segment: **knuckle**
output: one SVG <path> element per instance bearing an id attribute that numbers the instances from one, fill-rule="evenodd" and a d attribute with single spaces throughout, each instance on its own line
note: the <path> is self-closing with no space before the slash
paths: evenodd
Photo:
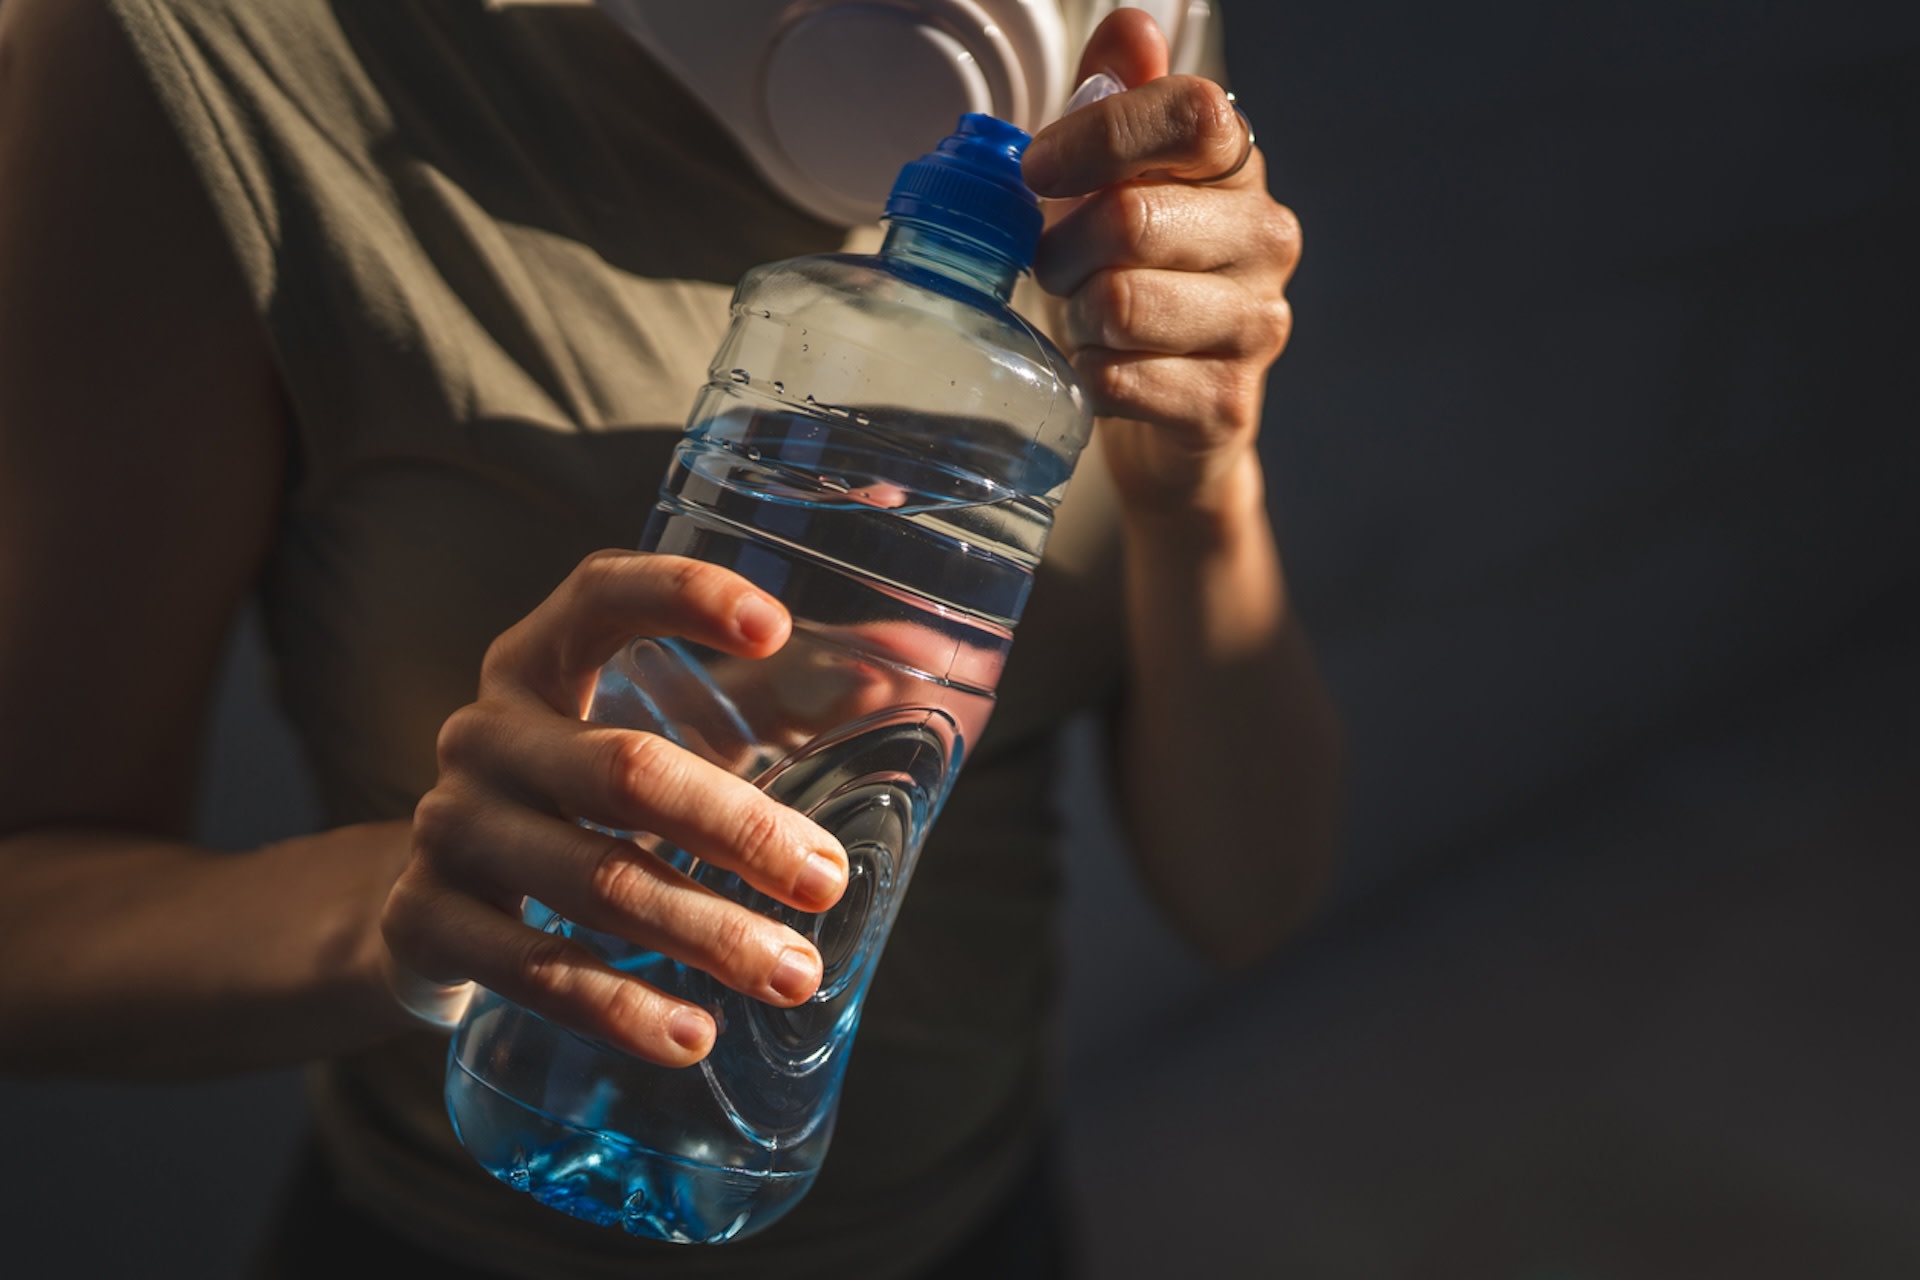
<path id="1" fill-rule="evenodd" d="M 1288 206 L 1273 201 L 1267 218 L 1271 240 L 1279 256 L 1290 266 L 1297 263 L 1301 255 L 1303 243 L 1303 229 L 1297 214 Z"/>
<path id="2" fill-rule="evenodd" d="M 551 996 L 563 995 L 572 984 L 577 948 L 575 944 L 559 933 L 533 932 L 528 934 L 518 958 L 518 966 L 522 979 L 530 989 Z"/>
<path id="3" fill-rule="evenodd" d="M 580 560 L 565 582 L 559 603 L 570 613 L 583 609 L 594 612 L 602 612 L 617 592 L 629 568 L 634 553 L 603 549 L 589 553 Z"/>
<path id="4" fill-rule="evenodd" d="M 465 805 L 452 790 L 444 786 L 437 786 L 425 794 L 415 807 L 413 818 L 413 833 L 414 847 L 422 857 L 433 859 L 445 850 L 458 844 L 467 825 Z"/>
<path id="5" fill-rule="evenodd" d="M 1224 159 L 1228 163 L 1238 160 L 1242 140 L 1242 131 L 1233 103 L 1224 87 L 1208 79 L 1190 76 L 1181 78 L 1180 91 L 1170 99 L 1170 108 L 1175 116 L 1173 123 L 1183 137 L 1194 140 L 1212 158 Z"/>
<path id="6" fill-rule="evenodd" d="M 677 601 L 692 603 L 701 607 L 711 607 L 724 595 L 729 576 L 717 566 L 696 559 L 677 557 L 661 557 L 658 562 L 665 572 L 665 585 L 671 598 Z"/>
<path id="7" fill-rule="evenodd" d="M 1103 323 L 1098 302 L 1091 289 L 1084 286 L 1065 300 L 1062 326 L 1066 340 L 1066 350 L 1071 353 L 1088 347 L 1101 345 Z"/>
<path id="8" fill-rule="evenodd" d="M 590 878 L 590 890 L 595 898 L 625 915 L 638 916 L 645 913 L 649 903 L 657 897 L 658 881 L 635 848 L 623 841 L 604 838 L 605 843 L 594 864 Z"/>
<path id="9" fill-rule="evenodd" d="M 1131 407 L 1138 380 L 1132 364 L 1116 358 L 1091 355 L 1079 362 L 1078 370 L 1098 410 L 1108 414 L 1120 413 Z"/>
<path id="10" fill-rule="evenodd" d="M 1196 76 L 1187 78 L 1189 93 L 1187 99 L 1191 104 L 1198 123 L 1213 132 L 1238 137 L 1241 129 L 1232 95 L 1224 86 L 1211 79 Z"/>
<path id="11" fill-rule="evenodd" d="M 755 962 L 766 950 L 760 945 L 759 920 L 742 908 L 725 912 L 716 922 L 707 940 L 711 963 L 717 975 L 744 977 L 755 968 Z"/>
<path id="12" fill-rule="evenodd" d="M 1290 307 L 1283 296 L 1269 297 L 1254 296 L 1246 299 L 1243 312 L 1233 330 L 1233 338 L 1227 350 L 1232 355 L 1257 361 L 1262 369 L 1276 357 L 1284 346 L 1290 329 L 1291 316 Z"/>
<path id="13" fill-rule="evenodd" d="M 403 879 L 394 886 L 381 910 L 379 925 L 381 939 L 394 960 L 418 973 L 464 973 L 468 967 L 460 955 L 459 947 L 440 926 L 441 916 L 435 891 L 421 886 L 418 879 L 409 884 Z"/>
<path id="14" fill-rule="evenodd" d="M 712 580 L 717 577 L 715 566 L 699 560 L 688 558 L 673 558 L 663 561 L 667 568 L 670 583 L 677 592 L 693 592 L 711 584 Z"/>
<path id="15" fill-rule="evenodd" d="M 631 979 L 622 979 L 608 985 L 600 1012 L 611 1025 L 648 1027 L 657 1017 L 660 1001 L 656 992 L 641 982 Z"/>
<path id="16" fill-rule="evenodd" d="M 1291 336 L 1292 322 L 1292 309 L 1287 299 L 1282 297 L 1272 301 L 1263 309 L 1265 342 L 1263 351 L 1270 356 L 1277 356 L 1285 347 Z"/>
<path id="17" fill-rule="evenodd" d="M 1137 261 L 1145 259 L 1151 250 L 1156 229 L 1156 207 L 1151 195 L 1151 188 L 1128 184 L 1111 190 L 1107 194 L 1105 203 L 1112 237 L 1126 260 Z"/>
<path id="18" fill-rule="evenodd" d="M 436 759 L 442 772 L 458 771 L 471 765 L 488 737 L 488 715 L 476 704 L 468 704 L 456 710 L 443 722 L 436 739 Z"/>
<path id="19" fill-rule="evenodd" d="M 585 554 L 576 567 L 577 570 L 593 573 L 606 571 L 632 558 L 635 553 L 613 548 L 600 548 Z"/>
<path id="20" fill-rule="evenodd" d="M 1091 277 L 1073 298 L 1073 317 L 1070 328 L 1082 347 L 1123 347 L 1136 324 L 1139 311 L 1139 291 L 1123 271 L 1103 271 Z"/>
<path id="21" fill-rule="evenodd" d="M 657 558 L 665 576 L 662 584 L 665 596 L 679 613 L 681 626 L 717 621 L 729 613 L 741 589 L 741 579 L 729 570 L 714 564 L 690 558 L 667 556 Z"/>
<path id="22" fill-rule="evenodd" d="M 396 880 L 382 905 L 379 922 L 382 936 L 396 955 L 410 952 L 417 946 L 424 932 L 424 925 L 431 917 L 427 890 L 417 863 L 410 863 Z"/>
<path id="23" fill-rule="evenodd" d="M 684 766 L 673 743 L 657 735 L 642 731 L 609 733 L 597 749 L 600 756 L 599 772 L 608 795 L 618 797 L 644 797 L 653 803 L 669 802 L 684 787 Z"/>
<path id="24" fill-rule="evenodd" d="M 494 638 L 488 645 L 482 657 L 479 674 L 479 684 L 483 690 L 493 688 L 512 680 L 522 661 L 524 647 L 520 644 L 515 630 L 510 629 Z"/>
<path id="25" fill-rule="evenodd" d="M 1088 328 L 1101 346 L 1120 347 L 1126 345 L 1128 338 L 1137 332 L 1140 320 L 1140 292 L 1132 273 L 1116 270 L 1101 273 L 1090 281 L 1086 291 L 1092 314 Z"/>
<path id="26" fill-rule="evenodd" d="M 633 553 L 607 548 L 602 548 L 591 552 L 582 557 L 569 577 L 576 583 L 584 587 L 598 587 L 619 576 L 626 563 L 631 559 Z"/>
<path id="27" fill-rule="evenodd" d="M 1097 406 L 1103 409 L 1111 407 L 1117 400 L 1120 387 L 1120 375 L 1112 360 L 1098 357 L 1086 357 L 1079 362 L 1079 370 L 1082 380 Z"/>
<path id="28" fill-rule="evenodd" d="M 1284 206 L 1267 200 L 1261 215 L 1251 221 L 1252 247 L 1257 258 L 1278 268 L 1283 277 L 1291 274 L 1300 259 L 1300 228 L 1296 216 Z"/>
<path id="29" fill-rule="evenodd" d="M 1103 126 L 1105 154 L 1115 156 L 1133 155 L 1152 139 L 1156 131 L 1153 120 L 1142 111 L 1122 109 L 1106 113 L 1103 117 Z"/>
<path id="30" fill-rule="evenodd" d="M 755 802 L 742 807 L 735 824 L 733 844 L 744 865 L 763 868 L 780 857 L 791 844 L 785 838 L 784 823 L 776 802 L 757 797 Z"/>

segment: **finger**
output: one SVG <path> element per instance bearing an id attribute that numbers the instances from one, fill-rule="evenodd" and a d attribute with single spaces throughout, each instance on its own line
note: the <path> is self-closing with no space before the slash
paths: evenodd
<path id="1" fill-rule="evenodd" d="M 1264 392 L 1264 365 L 1229 357 L 1164 355 L 1089 347 L 1077 352 L 1072 359 L 1097 416 L 1134 421 L 1171 429 L 1170 441 L 1197 454 L 1217 447 L 1257 427 Z"/>
<path id="2" fill-rule="evenodd" d="M 1126 92 L 1108 97 L 1060 118 L 1034 138 L 1023 158 L 1024 179 L 1040 197 L 1073 198 L 1148 175 L 1200 181 L 1228 173 L 1247 155 L 1249 132 L 1225 90 L 1213 81 L 1191 76 L 1164 76 Z M 1249 189 L 1265 180 L 1250 164 L 1219 185 L 1221 189 Z"/>
<path id="3" fill-rule="evenodd" d="M 594 672 L 623 644 L 639 635 L 680 637 L 743 657 L 762 657 L 778 649 L 790 633 L 791 620 L 782 603 L 740 575 L 722 567 L 680 557 L 636 552 L 601 551 L 584 559 L 540 606 L 494 642 L 482 664 L 482 693 L 505 684 L 529 689 L 547 705 L 570 716 L 580 714 Z"/>
<path id="4" fill-rule="evenodd" d="M 495 806 L 482 822 L 471 821 L 472 808 L 437 804 L 430 799 L 416 816 L 419 845 L 428 868 L 441 880 L 477 879 L 491 885 L 511 885 L 585 928 L 622 938 L 704 972 L 745 995 L 779 1006 L 801 1003 L 817 989 L 822 971 L 821 958 L 811 942 L 786 926 L 714 892 L 634 842 L 512 805 Z"/>
<path id="5" fill-rule="evenodd" d="M 1271 276 L 1271 288 L 1282 288 L 1300 259 L 1300 230 L 1293 213 L 1261 192 L 1234 192 L 1221 188 L 1197 188 L 1171 182 L 1140 182 L 1107 189 L 1081 203 L 1043 233 L 1033 272 L 1042 289 L 1060 296 L 1073 293 L 1096 271 L 1113 267 L 1149 267 L 1195 272 L 1242 270 Z M 1257 169 L 1261 160 L 1256 156 L 1249 166 Z"/>
<path id="6" fill-rule="evenodd" d="M 1106 71 L 1128 85 L 1139 85 L 1166 75 L 1170 66 L 1170 50 L 1164 33 L 1149 14 L 1139 8 L 1123 8 L 1115 11 L 1100 23 L 1089 37 L 1082 53 L 1075 79 L 1076 84 L 1099 71 Z"/>
<path id="7" fill-rule="evenodd" d="M 845 885 L 847 858 L 837 839 L 798 811 L 773 799 L 739 777 L 658 735 L 595 725 L 558 716 L 524 713 L 504 704 L 478 703 L 459 710 L 443 728 L 439 747 L 442 774 L 474 778 L 536 810 L 613 829 L 651 832 L 698 858 L 737 873 L 757 889 L 803 911 L 824 910 L 838 898 Z"/>
<path id="8" fill-rule="evenodd" d="M 416 971 L 442 979 L 467 978 L 549 1020 L 644 1059 L 672 1068 L 691 1065 L 708 1054 L 718 1032 L 710 1015 L 698 1006 L 668 995 L 603 963 L 582 943 L 527 927 L 510 914 L 431 881 L 417 866 L 404 875 L 389 899 L 382 929 L 396 958 Z"/>
<path id="9" fill-rule="evenodd" d="M 1263 297 L 1234 278 L 1212 273 L 1133 269 L 1097 272 L 1069 298 L 1064 313 L 1064 331 L 1070 349 L 1093 347 L 1125 352 L 1238 357 L 1270 361 L 1284 346 L 1292 314 L 1283 296 Z"/>

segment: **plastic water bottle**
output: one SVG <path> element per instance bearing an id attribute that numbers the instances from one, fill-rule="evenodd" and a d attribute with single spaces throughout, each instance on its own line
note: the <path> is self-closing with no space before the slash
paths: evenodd
<path id="1" fill-rule="evenodd" d="M 993 118 L 970 114 L 939 148 L 904 168 L 888 204 L 888 235 L 878 255 L 811 255 L 749 271 L 732 298 L 733 322 L 695 405 L 641 546 L 728 565 L 780 597 L 794 614 L 793 638 L 773 657 L 749 662 L 674 640 L 636 639 L 601 671 L 589 719 L 659 733 L 744 776 L 833 831 L 847 849 L 852 873 L 840 904 L 821 915 L 796 912 L 647 834 L 623 832 L 709 886 L 809 935 L 825 961 L 819 993 L 792 1010 L 763 1004 L 656 953 L 576 925 L 529 901 L 528 922 L 585 941 L 616 967 L 713 1010 L 721 1031 L 711 1056 L 690 1069 L 659 1068 L 583 1038 L 484 991 L 470 1008 L 451 1045 L 446 1098 L 461 1141 L 494 1176 L 577 1218 L 678 1242 L 725 1242 L 774 1222 L 805 1194 L 825 1156 L 864 995 L 928 830 L 982 727 L 1053 516 L 1090 427 L 1089 410 L 1063 355 L 1007 305 L 1014 285 L 1033 260 L 1042 214 L 1018 175 L 1027 135 Z"/>

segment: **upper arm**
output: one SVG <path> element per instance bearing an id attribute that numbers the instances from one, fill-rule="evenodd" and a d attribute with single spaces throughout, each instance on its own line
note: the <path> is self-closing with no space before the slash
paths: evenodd
<path id="1" fill-rule="evenodd" d="M 273 535 L 285 455 L 284 407 L 262 329 L 205 198 L 120 33 L 96 0 L 7 0 L 0 4 L 0 780 L 0 831 L 63 821 L 177 832 L 187 823 L 205 705 L 229 618 L 256 575 Z"/>

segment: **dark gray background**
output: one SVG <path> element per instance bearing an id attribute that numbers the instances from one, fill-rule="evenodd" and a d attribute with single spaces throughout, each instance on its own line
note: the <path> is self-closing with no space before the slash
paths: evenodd
<path id="1" fill-rule="evenodd" d="M 1231 16 L 1229 62 L 1273 164 L 1273 186 L 1307 225 L 1296 340 L 1273 379 L 1265 444 L 1295 588 L 1351 724 L 1348 846 L 1334 902 L 1300 945 L 1246 975 L 1211 977 L 1167 939 L 1120 868 L 1082 735 L 1065 801 L 1076 817 L 1061 1099 L 1088 1274 L 1339 1277 L 1910 1276 L 1920 1274 L 1920 1051 L 1914 766 L 1920 753 L 1913 298 L 1920 181 L 1920 7 L 1708 0 L 1571 5 L 1241 2 Z M 295 1079 L 275 1076 L 186 1087 L 0 1084 L 9 1156 L 0 1211 L 11 1275 L 234 1276 L 298 1129 Z M 307 821 L 296 761 L 264 705 L 257 650 L 242 632 L 210 755 L 207 837 L 239 848 Z"/>

